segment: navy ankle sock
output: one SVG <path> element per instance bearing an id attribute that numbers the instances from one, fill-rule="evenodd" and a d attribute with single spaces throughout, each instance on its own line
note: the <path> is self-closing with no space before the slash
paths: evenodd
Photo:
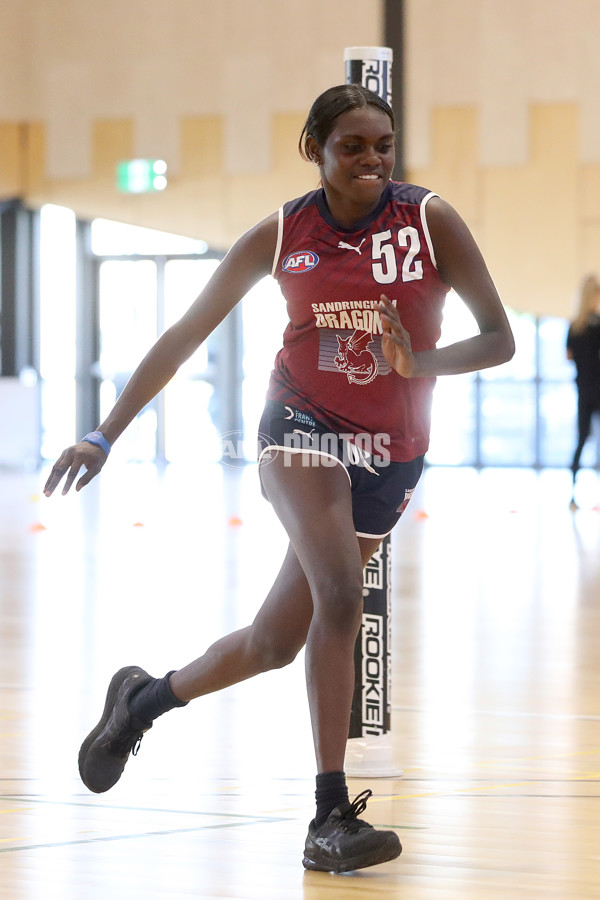
<path id="1" fill-rule="evenodd" d="M 131 697 L 128 707 L 131 714 L 145 722 L 150 722 L 171 709 L 187 705 L 187 701 L 180 701 L 172 692 L 169 681 L 170 677 L 176 670 L 172 670 L 162 678 L 155 678 L 142 687 Z"/>
<path id="2" fill-rule="evenodd" d="M 334 808 L 348 801 L 348 792 L 345 775 L 344 771 L 334 771 L 336 772 L 321 773 L 316 775 L 316 787 L 315 796 L 317 805 L 317 809 L 315 817 L 315 823 L 316 827 L 321 826 L 326 820 Z"/>

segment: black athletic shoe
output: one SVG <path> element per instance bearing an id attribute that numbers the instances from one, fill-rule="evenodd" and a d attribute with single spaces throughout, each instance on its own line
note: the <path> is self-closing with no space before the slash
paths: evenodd
<path id="1" fill-rule="evenodd" d="M 152 722 L 145 722 L 129 714 L 128 704 L 130 697 L 153 678 L 146 671 L 136 665 L 120 669 L 112 678 L 108 690 L 102 717 L 96 726 L 84 740 L 79 753 L 79 770 L 82 781 L 90 791 L 100 793 L 109 790 L 120 778 L 130 753 L 136 755 L 144 732 L 152 728 Z"/>
<path id="2" fill-rule="evenodd" d="M 372 794 L 371 790 L 365 790 L 356 797 L 354 801 L 343 804 L 333 810 L 325 822 L 317 828 L 313 819 L 310 824 L 304 852 L 303 866 L 307 869 L 331 872 L 338 874 L 386 862 L 397 858 L 402 852 L 401 844 L 395 832 L 377 830 L 357 816 L 365 810 L 367 801 Z"/>

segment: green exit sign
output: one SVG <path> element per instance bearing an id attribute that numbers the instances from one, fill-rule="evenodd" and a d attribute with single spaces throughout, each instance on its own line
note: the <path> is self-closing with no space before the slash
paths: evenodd
<path id="1" fill-rule="evenodd" d="M 160 191 L 165 189 L 167 185 L 167 165 L 165 161 L 160 159 L 133 159 L 118 163 L 116 172 L 118 190 L 125 193 L 142 193 Z"/>

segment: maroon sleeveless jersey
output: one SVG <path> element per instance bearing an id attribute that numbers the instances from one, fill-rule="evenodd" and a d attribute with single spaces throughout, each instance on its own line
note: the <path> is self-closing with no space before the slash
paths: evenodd
<path id="1" fill-rule="evenodd" d="M 284 333 L 283 347 L 278 353 L 269 386 L 268 399 L 308 411 L 338 434 L 386 435 L 385 443 L 392 461 L 408 461 L 426 452 L 429 442 L 431 399 L 435 378 L 404 379 L 386 361 L 381 348 L 382 325 L 377 305 L 382 292 L 397 306 L 401 320 L 410 335 L 414 352 L 434 348 L 440 335 L 443 304 L 448 289 L 439 276 L 426 219 L 426 206 L 433 193 L 411 184 L 389 182 L 376 209 L 351 229 L 340 228 L 330 213 L 322 188 L 285 204 L 280 211 L 279 232 L 273 272 L 285 298 L 290 321 Z"/>

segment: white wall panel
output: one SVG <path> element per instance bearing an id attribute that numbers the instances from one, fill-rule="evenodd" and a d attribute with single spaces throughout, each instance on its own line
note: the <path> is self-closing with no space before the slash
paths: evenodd
<path id="1" fill-rule="evenodd" d="M 96 119 L 133 117 L 136 153 L 145 156 L 165 156 L 173 172 L 177 172 L 180 152 L 178 120 L 184 117 L 220 115 L 226 119 L 226 171 L 263 173 L 269 164 L 270 118 L 277 112 L 304 112 L 320 90 L 344 79 L 343 50 L 346 45 L 381 43 L 382 0 L 307 0 L 301 5 L 291 0 L 107 0 L 1 0 L 3 17 L 0 62 L 0 120 L 38 120 L 46 125 L 48 137 L 48 177 L 83 177 L 91 171 L 91 126 Z M 23 40 L 30 50 L 23 53 Z"/>
<path id="2" fill-rule="evenodd" d="M 529 110 L 536 103 L 577 103 L 580 107 L 579 153 L 582 162 L 600 162 L 600 2 L 596 0 L 470 0 L 407 0 L 407 115 L 406 154 L 409 167 L 422 168 L 431 164 L 431 116 L 434 108 L 471 105 L 478 111 L 480 125 L 479 163 L 484 166 L 523 165 L 531 158 Z"/>

